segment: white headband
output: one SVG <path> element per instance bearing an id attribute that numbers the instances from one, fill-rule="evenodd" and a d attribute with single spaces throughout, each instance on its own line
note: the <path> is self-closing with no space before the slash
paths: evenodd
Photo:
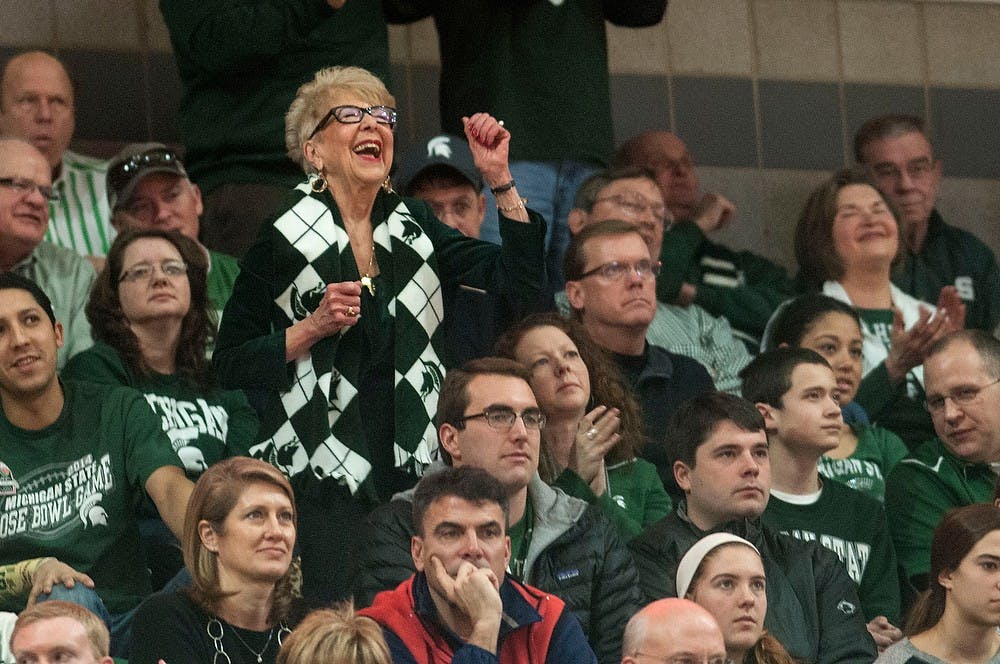
<path id="1" fill-rule="evenodd" d="M 707 554 L 714 549 L 722 545 L 730 543 L 740 543 L 751 548 L 760 555 L 759 550 L 750 542 L 736 535 L 726 532 L 716 532 L 708 535 L 699 540 L 689 548 L 682 558 L 678 566 L 676 574 L 676 585 L 677 597 L 681 598 L 685 597 L 696 571 Z"/>

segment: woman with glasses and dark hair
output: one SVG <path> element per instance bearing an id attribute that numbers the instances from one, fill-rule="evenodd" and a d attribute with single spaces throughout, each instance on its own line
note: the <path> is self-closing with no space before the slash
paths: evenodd
<path id="1" fill-rule="evenodd" d="M 287 479 L 275 467 L 256 459 L 236 457 L 221 461 L 204 472 L 196 484 L 186 510 L 184 532 L 184 562 L 192 580 L 189 588 L 154 594 L 139 607 L 134 619 L 129 660 L 132 664 L 182 663 L 187 664 L 274 664 L 284 640 L 291 632 L 293 610 L 297 608 L 301 578 L 293 556 L 297 530 L 295 498 Z"/>
<path id="2" fill-rule="evenodd" d="M 206 282 L 207 257 L 198 244 L 174 231 L 134 230 L 118 234 L 109 251 L 105 265 L 94 286 L 86 310 L 95 342 L 93 347 L 73 357 L 61 375 L 85 381 L 128 386 L 140 391 L 161 421 L 192 482 L 208 467 L 223 458 L 246 454 L 257 433 L 258 420 L 242 391 L 220 389 L 215 383 L 212 370 L 206 356 L 206 345 L 214 334 L 214 321 L 207 307 Z M 154 588 L 162 587 L 182 566 L 179 545 L 160 518 L 153 503 L 148 499 L 142 504 L 140 527 Z"/>
<path id="3" fill-rule="evenodd" d="M 909 614 L 904 631 L 907 637 L 886 650 L 876 662 L 887 664 L 902 664 L 912 662 L 939 664 L 961 662 L 1000 664 L 1000 508 L 990 503 L 978 503 L 950 510 L 946 513 L 935 530 L 930 553 L 929 587 L 919 598 Z"/>
<path id="4" fill-rule="evenodd" d="M 901 243 L 906 238 L 897 216 L 881 194 L 868 180 L 863 172 L 844 169 L 820 185 L 810 196 L 799 218 L 795 233 L 795 249 L 802 285 L 849 304 L 859 311 L 863 335 L 863 378 L 856 397 L 874 421 L 896 433 L 910 445 L 916 445 L 936 436 L 931 421 L 922 404 L 922 357 L 935 339 L 964 326 L 964 307 L 953 285 L 943 288 L 937 308 L 907 295 L 890 282 L 893 268 L 902 257 Z"/>
<path id="5" fill-rule="evenodd" d="M 639 407 L 612 360 L 586 334 L 579 323 L 552 313 L 533 315 L 508 330 L 497 342 L 497 355 L 519 361 L 530 373 L 530 385 L 547 420 L 543 430 L 539 472 L 543 480 L 562 489 L 568 494 L 599 505 L 617 526 L 625 539 L 630 539 L 641 532 L 645 526 L 665 517 L 673 506 L 654 465 L 636 456 L 642 445 L 642 423 Z"/>
<path id="6" fill-rule="evenodd" d="M 466 237 L 438 221 L 424 202 L 396 195 L 389 181 L 397 116 L 392 96 L 376 76 L 352 66 L 326 68 L 300 88 L 285 118 L 288 154 L 310 177 L 290 192 L 282 213 L 262 229 L 257 242 L 246 256 L 222 321 L 214 361 L 226 386 L 253 391 L 263 422 L 255 454 L 271 460 L 292 477 L 301 506 L 303 570 L 307 594 L 328 598 L 345 597 L 351 585 L 361 542 L 354 536 L 371 506 L 414 484 L 421 470 L 436 457 L 437 437 L 432 420 L 445 366 L 442 287 L 465 285 L 533 304 L 544 285 L 543 260 L 544 222 L 526 209 L 508 169 L 509 131 L 484 112 L 465 119 L 465 130 L 476 165 L 496 195 L 501 214 L 502 247 Z"/>

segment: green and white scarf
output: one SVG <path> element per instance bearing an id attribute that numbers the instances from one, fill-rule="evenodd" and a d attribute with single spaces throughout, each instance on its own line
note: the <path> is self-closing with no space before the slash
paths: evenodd
<path id="1" fill-rule="evenodd" d="M 374 226 L 374 241 L 381 272 L 380 287 L 393 289 L 388 311 L 394 322 L 394 359 L 395 465 L 420 471 L 437 456 L 437 433 L 432 421 L 445 369 L 433 344 L 441 335 L 434 335 L 444 315 L 443 302 L 433 245 L 400 196 L 379 193 L 372 216 L 390 211 L 385 221 Z M 293 477 L 308 468 L 319 478 L 334 477 L 355 492 L 371 471 L 371 454 L 364 439 L 363 405 L 358 397 L 362 358 L 369 352 L 364 334 L 343 332 L 323 339 L 295 361 L 292 386 L 269 405 L 261 424 L 262 440 L 250 452 L 273 463 Z M 289 326 L 309 315 L 320 303 L 326 284 L 358 279 L 348 237 L 329 193 L 314 194 L 305 182 L 296 188 L 306 195 L 272 224 L 276 297 L 274 301 Z"/>

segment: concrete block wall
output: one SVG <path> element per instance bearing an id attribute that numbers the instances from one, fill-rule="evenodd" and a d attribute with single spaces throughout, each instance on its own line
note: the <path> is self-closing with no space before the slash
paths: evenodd
<path id="1" fill-rule="evenodd" d="M 928 117 L 946 174 L 939 206 L 948 220 L 971 229 L 1000 253 L 1000 235 L 994 228 L 1000 216 L 1000 124 L 995 119 L 1000 103 L 1000 3 L 994 1 L 942 0 L 671 0 L 664 24 L 641 30 L 608 27 L 615 135 L 618 142 L 647 127 L 669 128 L 685 138 L 700 168 L 703 187 L 723 192 L 740 208 L 739 220 L 721 236 L 735 246 L 752 247 L 792 267 L 790 236 L 804 197 L 829 171 L 851 163 L 851 137 L 863 119 L 888 111 L 918 112 Z M 76 149 L 109 156 L 123 141 L 158 140 L 177 143 L 176 112 L 181 93 L 168 36 L 155 0 L 0 0 L 0 59 L 27 48 L 45 48 L 60 55 L 76 82 L 78 114 Z M 437 39 L 430 20 L 406 26 L 390 26 L 393 90 L 401 106 L 400 148 L 437 131 Z"/>

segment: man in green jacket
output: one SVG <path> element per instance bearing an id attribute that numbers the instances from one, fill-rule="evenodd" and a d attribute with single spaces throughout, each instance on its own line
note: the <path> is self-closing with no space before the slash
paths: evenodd
<path id="1" fill-rule="evenodd" d="M 966 330 L 944 337 L 929 349 L 924 364 L 926 400 L 938 437 L 922 445 L 895 467 L 886 481 L 886 507 L 891 531 L 900 565 L 907 581 L 918 591 L 927 588 L 930 565 L 930 547 L 934 530 L 946 510 L 975 503 L 991 501 L 997 476 L 993 469 L 1000 460 L 1000 354 L 1000 341 L 981 330 Z"/>
<path id="2" fill-rule="evenodd" d="M 908 232 L 904 238 L 906 249 L 901 267 L 893 273 L 893 282 L 907 293 L 928 302 L 937 302 L 943 286 L 954 285 L 967 308 L 966 327 L 992 332 L 1000 322 L 1000 271 L 993 251 L 970 232 L 946 223 L 936 208 L 942 174 L 942 160 L 935 158 L 922 117 L 902 114 L 891 114 L 867 120 L 857 132 L 854 141 L 855 160 L 866 168 L 872 180 L 897 209 Z"/>

